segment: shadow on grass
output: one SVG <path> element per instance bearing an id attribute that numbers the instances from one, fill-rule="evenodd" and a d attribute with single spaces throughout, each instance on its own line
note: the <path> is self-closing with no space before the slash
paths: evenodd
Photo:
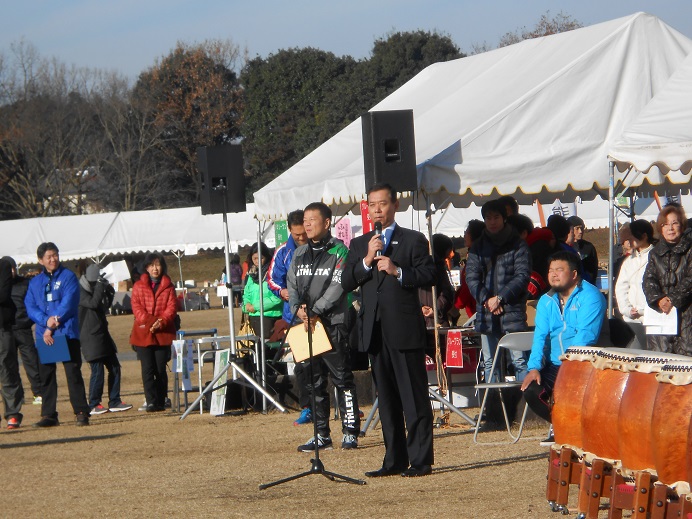
<path id="1" fill-rule="evenodd" d="M 9 444 L 0 444 L 0 450 L 5 449 L 9 449 L 30 447 L 60 444 L 67 444 L 80 442 L 84 441 L 103 440 L 116 438 L 132 434 L 130 433 L 117 433 L 119 434 L 114 434 L 95 436 L 96 435 L 67 438 L 58 438 L 39 441 L 34 441 Z"/>
<path id="2" fill-rule="evenodd" d="M 453 472 L 459 472 L 478 469 L 510 465 L 518 463 L 529 462 L 548 459 L 549 452 L 536 454 L 482 461 L 471 463 L 452 466 L 447 466 L 435 467 L 433 474 L 437 474 Z"/>

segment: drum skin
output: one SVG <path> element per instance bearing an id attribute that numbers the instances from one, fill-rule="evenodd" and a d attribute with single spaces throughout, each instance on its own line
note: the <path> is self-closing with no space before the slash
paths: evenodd
<path id="1" fill-rule="evenodd" d="M 590 361 L 564 360 L 560 366 L 553 391 L 553 398 L 554 402 L 551 415 L 555 440 L 557 444 L 565 444 L 577 447 L 583 448 L 582 431 L 582 411 L 585 392 L 595 368 Z"/>
<path id="2" fill-rule="evenodd" d="M 655 466 L 660 482 L 671 485 L 677 481 L 685 481 L 690 482 L 690 457 L 692 456 L 690 443 L 691 439 L 690 435 L 692 411 L 692 384 L 678 385 L 663 382 L 659 384 L 655 400 L 651 426 Z"/>
<path id="3" fill-rule="evenodd" d="M 629 373 L 626 389 L 623 394 L 619 410 L 618 423 L 618 430 L 619 458 L 622 462 L 623 467 L 633 470 L 653 469 L 655 465 L 652 441 L 651 421 L 659 384 L 654 373 L 642 373 L 633 371 Z"/>

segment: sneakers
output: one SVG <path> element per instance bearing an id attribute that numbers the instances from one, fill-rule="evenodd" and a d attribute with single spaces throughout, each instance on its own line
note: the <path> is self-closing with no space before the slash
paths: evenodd
<path id="1" fill-rule="evenodd" d="M 342 449 L 346 450 L 355 449 L 358 447 L 358 443 L 357 436 L 353 434 L 348 433 L 344 434 L 342 442 Z"/>
<path id="2" fill-rule="evenodd" d="M 33 398 L 32 405 L 42 405 L 42 397 L 40 396 L 34 396 Z"/>
<path id="3" fill-rule="evenodd" d="M 552 446 L 555 442 L 554 435 L 552 434 L 550 434 L 550 436 L 544 440 L 543 439 L 540 443 L 540 446 L 547 447 Z"/>
<path id="4" fill-rule="evenodd" d="M 80 413 L 76 415 L 76 425 L 79 426 L 88 426 L 89 424 L 89 415 L 82 413 Z"/>
<path id="5" fill-rule="evenodd" d="M 58 426 L 59 422 L 57 418 L 52 417 L 44 416 L 37 422 L 33 424 L 33 427 L 38 428 L 42 428 Z"/>
<path id="6" fill-rule="evenodd" d="M 141 407 L 138 408 L 138 411 L 147 411 L 147 403 L 145 399 Z"/>
<path id="7" fill-rule="evenodd" d="M 7 429 L 10 430 L 14 430 L 19 428 L 21 424 L 21 419 L 17 419 L 19 418 L 12 416 L 14 417 L 10 417 L 7 421 Z"/>
<path id="8" fill-rule="evenodd" d="M 145 400 L 142 405 L 142 406 L 138 408 L 138 411 L 145 411 L 151 412 L 150 406 L 147 405 L 147 401 Z M 172 408 L 172 403 L 170 398 L 166 397 L 165 400 L 164 405 L 164 409 L 167 409 Z M 164 410 L 162 409 L 158 409 L 158 405 L 155 410 Z M 127 410 L 125 409 L 120 409 L 123 410 Z"/>
<path id="9" fill-rule="evenodd" d="M 172 402 L 170 398 L 166 397 L 165 400 L 164 406 L 167 410 L 168 409 L 172 408 Z"/>
<path id="10" fill-rule="evenodd" d="M 312 413 L 310 408 L 307 407 L 302 409 L 301 413 L 298 418 L 294 422 L 295 426 L 306 424 L 312 422 Z"/>
<path id="11" fill-rule="evenodd" d="M 98 404 L 92 408 L 90 414 L 93 415 L 98 415 L 106 413 L 110 410 L 109 409 L 100 404 Z"/>
<path id="12" fill-rule="evenodd" d="M 319 434 L 317 436 L 317 449 L 324 450 L 328 450 L 332 449 L 332 439 L 328 436 L 323 436 Z M 305 444 L 298 446 L 297 450 L 300 452 L 315 452 L 315 438 L 311 437 Z"/>
<path id="13" fill-rule="evenodd" d="M 118 404 L 119 405 L 111 406 L 108 410 L 108 411 L 113 412 L 117 412 L 126 411 L 132 408 L 133 407 L 132 405 L 122 402 Z"/>

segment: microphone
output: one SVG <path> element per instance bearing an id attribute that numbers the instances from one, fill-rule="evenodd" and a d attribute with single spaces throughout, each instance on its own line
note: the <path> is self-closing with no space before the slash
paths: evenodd
<path id="1" fill-rule="evenodd" d="M 378 221 L 379 222 L 375 222 L 374 227 L 375 233 L 378 237 L 382 235 L 382 223 Z M 382 250 L 379 250 L 376 252 L 376 256 L 381 256 L 382 254 Z"/>

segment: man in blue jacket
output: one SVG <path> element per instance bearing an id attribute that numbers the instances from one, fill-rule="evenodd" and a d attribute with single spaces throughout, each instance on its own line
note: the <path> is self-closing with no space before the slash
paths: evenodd
<path id="1" fill-rule="evenodd" d="M 35 331 L 37 342 L 42 341 L 49 345 L 54 344 L 54 337 L 66 336 L 71 360 L 63 362 L 67 380 L 70 399 L 77 421 L 77 426 L 89 425 L 90 408 L 87 402 L 81 368 L 82 363 L 79 336 L 78 309 L 80 295 L 79 284 L 76 275 L 61 265 L 57 246 L 51 242 L 40 244 L 37 250 L 38 261 L 44 270 L 30 281 L 25 301 L 28 315 L 36 324 Z M 57 396 L 56 363 L 46 364 L 40 363 L 39 372 L 42 385 L 42 400 L 41 419 L 33 427 L 49 427 L 59 425 L 58 414 L 56 410 Z"/>
<path id="2" fill-rule="evenodd" d="M 291 325 L 297 323 L 298 319 L 294 319 L 292 324 L 293 313 L 288 302 L 289 296 L 286 279 L 296 248 L 307 243 L 307 236 L 303 223 L 304 213 L 302 209 L 290 212 L 287 218 L 288 229 L 290 234 L 287 241 L 276 249 L 275 253 L 268 269 L 267 283 L 271 291 L 284 301 L 282 313 L 282 319 L 275 324 L 274 331 L 270 340 L 281 341 Z M 309 394 L 306 386 L 307 382 L 307 376 L 302 363 L 296 363 L 294 371 L 299 394 L 299 404 L 302 410 L 298 418 L 294 421 L 294 425 L 301 425 L 312 422 L 312 415 Z"/>
<path id="3" fill-rule="evenodd" d="M 529 371 L 524 380 L 521 389 L 530 408 L 539 416 L 551 422 L 551 410 L 550 399 L 561 362 L 560 357 L 570 346 L 586 346 L 598 344 L 605 317 L 605 298 L 595 286 L 581 279 L 581 261 L 577 254 L 566 251 L 558 251 L 551 256 L 547 279 L 552 289 L 539 299 L 535 320 L 535 328 L 532 348 L 527 367 Z M 546 344 L 550 346 L 548 351 Z"/>

